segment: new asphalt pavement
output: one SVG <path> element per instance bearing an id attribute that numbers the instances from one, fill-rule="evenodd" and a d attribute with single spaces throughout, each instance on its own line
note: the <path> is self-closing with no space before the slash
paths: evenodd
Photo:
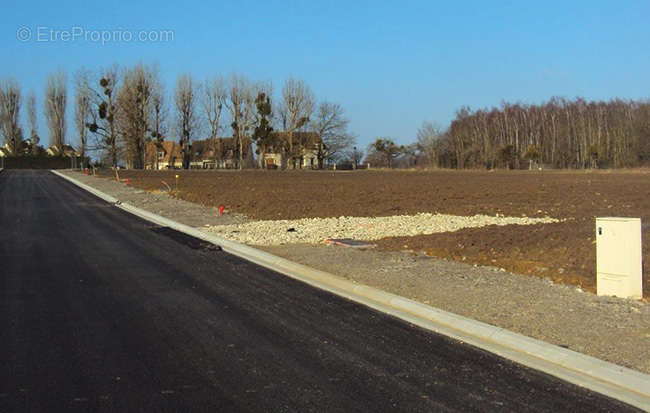
<path id="1" fill-rule="evenodd" d="M 451 339 L 430 332 L 231 256 L 211 245 L 163 227 L 154 226 L 99 199 L 47 171 L 4 171 L 0 175 L 0 412 L 105 411 L 211 411 L 366 411 L 635 411 L 631 407 Z"/>

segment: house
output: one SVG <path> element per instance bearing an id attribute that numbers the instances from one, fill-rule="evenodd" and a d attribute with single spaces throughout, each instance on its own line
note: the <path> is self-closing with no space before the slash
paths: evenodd
<path id="1" fill-rule="evenodd" d="M 48 156 L 76 157 L 82 156 L 70 145 L 68 144 L 63 144 L 60 150 L 57 146 L 51 146 L 45 151 Z"/>
<path id="2" fill-rule="evenodd" d="M 298 169 L 308 168 L 313 169 L 322 168 L 322 162 L 327 156 L 327 149 L 318 135 L 312 132 L 293 132 L 293 144 L 294 152 L 286 161 L 287 168 Z M 272 136 L 275 143 L 274 147 L 269 149 L 264 155 L 264 162 L 267 168 L 278 168 L 282 166 L 282 161 L 284 153 L 284 148 L 288 148 L 288 142 L 289 134 L 286 132 L 273 132 Z"/>
<path id="3" fill-rule="evenodd" d="M 192 158 L 191 156 L 190 167 L 194 168 L 211 169 L 231 169 L 238 168 L 239 156 L 239 148 L 234 138 L 230 137 L 221 137 L 216 139 L 214 143 L 209 139 L 194 141 L 191 144 Z M 249 167 L 252 162 L 252 148 L 250 144 L 244 145 L 242 158 L 244 162 L 244 167 Z"/>
<path id="4" fill-rule="evenodd" d="M 214 143 L 209 139 L 193 141 L 191 145 L 191 156 L 190 167 L 200 169 L 230 169 L 235 167 L 235 146 L 233 138 L 217 138 Z"/>
<path id="5" fill-rule="evenodd" d="M 32 143 L 32 139 L 26 139 L 19 142 L 16 153 L 11 149 L 10 143 L 5 143 L 0 149 L 0 157 L 9 157 L 23 155 L 38 155 L 44 151 L 42 147 Z"/>
<path id="6" fill-rule="evenodd" d="M 13 156 L 13 153 L 11 149 L 10 148 L 8 143 L 6 143 L 6 144 L 0 147 L 0 157 L 8 157 Z"/>
<path id="7" fill-rule="evenodd" d="M 35 144 L 32 139 L 27 139 L 22 141 L 20 147 L 19 153 L 32 155 L 37 156 L 41 155 L 45 153 L 45 149 L 39 145 L 37 140 Z"/>
<path id="8" fill-rule="evenodd" d="M 178 169 L 182 168 L 182 153 L 180 144 L 174 141 L 165 141 L 161 142 L 147 142 L 145 149 L 145 169 L 153 169 L 157 170 L 168 169 Z"/>
<path id="9" fill-rule="evenodd" d="M 189 167 L 193 169 L 231 169 L 237 167 L 238 157 L 238 148 L 233 138 L 226 138 L 222 137 L 216 139 L 216 151 L 210 139 L 193 141 L 189 146 Z M 165 169 L 172 168 L 179 169 L 183 167 L 182 158 L 182 152 L 180 144 L 174 141 L 163 141 L 162 143 L 148 142 L 146 148 L 146 156 L 145 169 Z M 248 159 L 251 154 L 251 147 L 248 145 L 244 147 L 244 159 Z"/>

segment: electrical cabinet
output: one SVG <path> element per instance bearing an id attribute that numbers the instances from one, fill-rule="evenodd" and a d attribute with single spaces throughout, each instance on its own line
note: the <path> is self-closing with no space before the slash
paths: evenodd
<path id="1" fill-rule="evenodd" d="M 642 299 L 642 268 L 641 223 L 640 218 L 602 217 L 604 218 L 596 218 L 597 280 L 597 295 L 604 295 L 638 299 Z"/>

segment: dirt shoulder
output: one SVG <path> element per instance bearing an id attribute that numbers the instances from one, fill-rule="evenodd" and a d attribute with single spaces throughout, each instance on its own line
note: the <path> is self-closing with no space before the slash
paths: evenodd
<path id="1" fill-rule="evenodd" d="M 438 259 L 412 252 L 380 250 L 357 250 L 336 246 L 295 244 L 260 248 L 272 253 L 336 275 L 420 301 L 426 304 L 558 345 L 650 374 L 650 360 L 647 355 L 650 344 L 650 303 L 596 296 L 571 286 L 558 285 L 546 279 L 513 274 L 498 267 L 476 266 L 450 260 Z M 139 207 L 196 227 L 244 222 L 244 217 L 227 213 L 220 217 L 214 207 L 178 200 L 163 194 L 126 187 L 123 183 L 87 176 L 73 172 L 65 172 L 81 181 Z"/>

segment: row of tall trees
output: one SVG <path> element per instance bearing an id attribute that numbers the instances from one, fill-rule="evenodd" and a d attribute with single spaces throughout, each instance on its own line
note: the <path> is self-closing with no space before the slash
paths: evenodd
<path id="1" fill-rule="evenodd" d="M 29 130 L 29 136 L 25 138 L 20 119 L 20 114 L 23 100 L 20 86 L 16 80 L 8 78 L 0 81 L 0 135 L 9 151 L 14 155 L 37 152 L 38 144 L 40 140 L 38 133 L 38 121 L 36 105 L 36 96 L 32 92 L 26 100 Z M 44 94 L 44 113 L 52 143 L 60 150 L 65 140 L 66 128 L 67 86 L 65 72 L 55 72 L 48 77 Z"/>
<path id="2" fill-rule="evenodd" d="M 355 138 L 348 130 L 349 122 L 340 104 L 324 101 L 318 102 L 310 88 L 300 79 L 287 77 L 277 97 L 270 83 L 255 82 L 238 73 L 226 78 L 217 75 L 199 83 L 189 74 L 179 75 L 170 102 L 156 66 L 139 64 L 124 69 L 114 66 L 94 72 L 80 70 L 73 77 L 74 142 L 82 156 L 98 152 L 111 166 L 125 161 L 133 168 L 143 168 L 147 161 L 147 149 L 150 141 L 160 148 L 164 140 L 175 140 L 181 149 L 184 167 L 188 167 L 192 140 L 208 138 L 215 162 L 223 152 L 221 136 L 232 135 L 235 165 L 243 169 L 252 146 L 256 148 L 260 167 L 264 167 L 264 155 L 270 151 L 282 153 L 282 167 L 287 168 L 287 160 L 300 156 L 307 142 L 299 132 L 309 132 L 315 139 L 308 141 L 316 147 L 320 166 L 326 160 L 359 164 L 363 153 L 354 146 Z M 589 102 L 582 98 L 573 99 L 553 98 L 537 105 L 503 103 L 498 107 L 474 110 L 462 106 L 447 131 L 426 121 L 418 131 L 416 142 L 409 145 L 397 145 L 389 138 L 383 136 L 368 146 L 365 162 L 387 166 L 410 166 L 426 164 L 438 167 L 473 168 L 518 168 L 542 164 L 560 168 L 627 167 L 647 164 L 650 160 L 650 102 L 617 100 Z M 14 155 L 39 149 L 37 96 L 32 92 L 26 99 L 28 127 L 23 129 L 20 119 L 23 96 L 19 84 L 13 79 L 0 80 L 0 137 Z M 68 98 L 66 73 L 59 71 L 48 76 L 43 96 L 43 109 L 51 145 L 61 150 L 66 142 Z"/>
<path id="3" fill-rule="evenodd" d="M 587 101 L 581 97 L 571 100 L 554 97 L 547 102 L 537 105 L 503 103 L 497 108 L 473 110 L 464 106 L 456 112 L 456 116 L 447 130 L 425 121 L 417 132 L 417 141 L 409 145 L 397 145 L 389 138 L 379 138 L 368 146 L 365 162 L 380 166 L 392 166 L 409 167 L 420 165 L 448 168 L 530 168 L 544 165 L 556 168 L 574 168 L 578 169 L 610 167 L 619 168 L 646 165 L 650 164 L 650 102 L 615 99 L 608 101 Z"/>
<path id="4" fill-rule="evenodd" d="M 169 102 L 157 67 L 141 64 L 121 69 L 115 65 L 97 71 L 79 70 L 73 77 L 74 132 L 76 136 L 72 141 L 83 156 L 97 153 L 108 163 L 115 166 L 125 160 L 132 168 L 144 168 L 147 161 L 147 150 L 150 141 L 160 148 L 164 140 L 175 140 L 181 149 L 184 168 L 189 166 L 190 151 L 192 140 L 208 138 L 215 161 L 222 153 L 220 136 L 232 135 L 236 165 L 241 169 L 245 163 L 244 156 L 255 143 L 261 167 L 264 154 L 270 150 L 283 152 L 283 168 L 287 159 L 300 153 L 305 143 L 295 138 L 297 132 L 311 132 L 316 138 L 319 154 L 322 158 L 337 159 L 343 156 L 343 151 L 354 144 L 355 137 L 348 130 L 348 120 L 341 105 L 327 101 L 317 102 L 312 91 L 302 80 L 289 77 L 284 83 L 280 94 L 276 101 L 271 83 L 254 82 L 239 73 L 226 78 L 217 75 L 198 83 L 189 73 L 179 76 Z M 66 111 L 68 107 L 67 79 L 64 72 L 59 71 L 50 75 L 45 88 L 43 105 L 51 145 L 61 149 L 66 142 Z M 20 123 L 21 93 L 19 84 L 15 80 L 7 79 L 0 83 L 0 129 L 4 142 L 17 151 L 22 142 L 26 141 Z M 32 93 L 27 100 L 31 143 L 38 143 L 36 97 Z M 274 131 L 283 132 L 281 140 Z"/>
<path id="5" fill-rule="evenodd" d="M 582 98 L 571 100 L 553 97 L 550 101 L 537 105 L 531 105 L 502 103 L 501 107 L 473 111 L 466 107 L 459 109 L 447 133 L 457 168 L 476 167 L 506 167 L 517 168 L 535 163 L 542 163 L 561 168 L 586 168 L 607 166 L 616 168 L 636 166 L 645 163 L 650 157 L 650 102 L 619 100 L 589 102 Z"/>

